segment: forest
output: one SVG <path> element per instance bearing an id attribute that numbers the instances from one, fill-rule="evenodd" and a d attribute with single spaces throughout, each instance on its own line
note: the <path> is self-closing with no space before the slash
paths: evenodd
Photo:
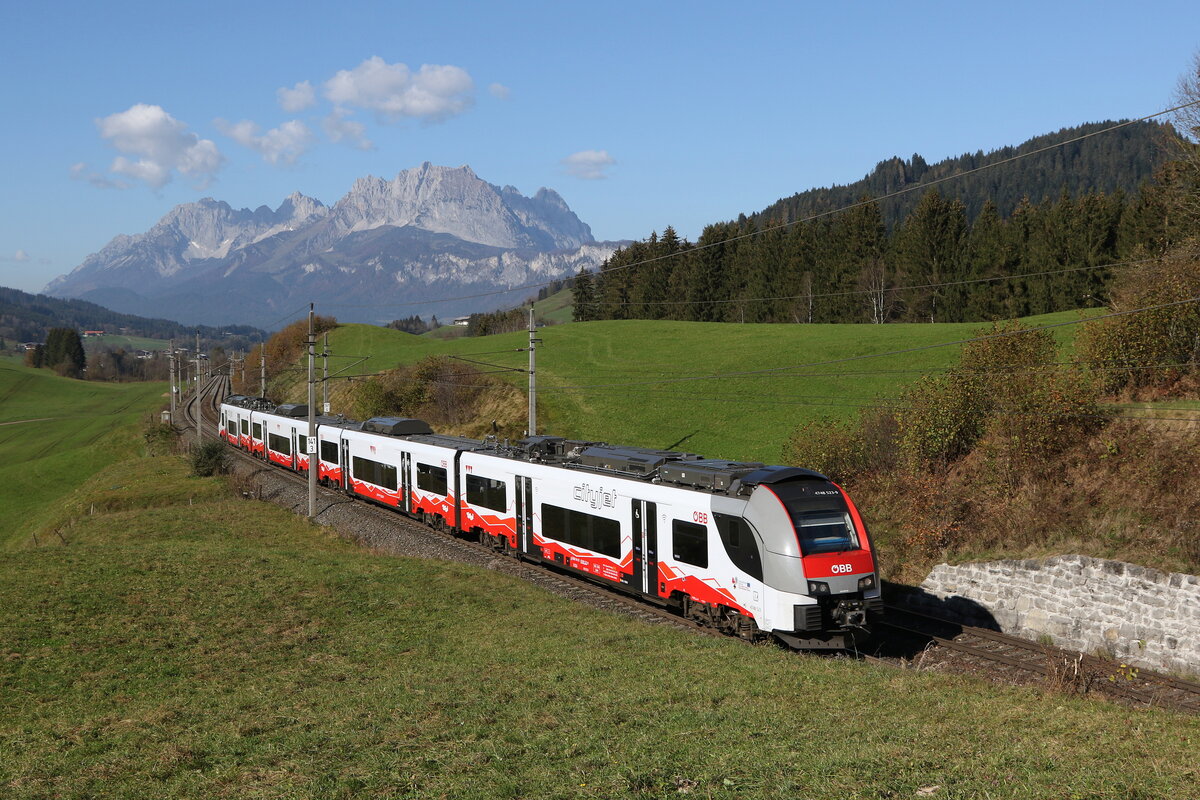
<path id="1" fill-rule="evenodd" d="M 884 162 L 859 184 L 798 194 L 753 215 L 708 225 L 695 243 L 680 238 L 671 225 L 614 253 L 597 273 L 577 274 L 573 287 L 576 319 L 662 319 L 739 322 L 849 323 L 989 321 L 1106 304 L 1113 277 L 1166 251 L 1181 234 L 1163 191 L 1172 179 L 1165 149 L 1171 127 L 1138 122 L 1100 136 L 1098 126 L 1084 126 L 986 155 L 965 156 L 930 166 L 919 158 Z M 927 184 L 989 164 L 996 166 L 929 189 Z M 1055 141 L 1071 143 L 1006 164 L 1016 154 L 1049 146 Z M 899 191 L 904 194 L 882 200 L 879 195 Z"/>

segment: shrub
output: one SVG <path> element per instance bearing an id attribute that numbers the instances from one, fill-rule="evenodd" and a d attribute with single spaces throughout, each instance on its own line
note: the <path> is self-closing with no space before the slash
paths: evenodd
<path id="1" fill-rule="evenodd" d="M 1126 390 L 1136 393 L 1149 389 L 1170 391 L 1200 374 L 1200 301 L 1178 303 L 1200 297 L 1200 243 L 1194 242 L 1179 248 L 1143 269 L 1127 272 L 1114 286 L 1111 306 L 1114 312 L 1174 303 L 1180 304 L 1087 323 L 1080 338 L 1080 348 L 1086 360 L 1093 365 L 1104 390 L 1115 393 Z"/>
<path id="2" fill-rule="evenodd" d="M 818 471 L 839 483 L 850 483 L 865 474 L 894 467 L 897 460 L 896 437 L 896 419 L 889 410 L 864 410 L 855 421 L 835 421 L 827 418 L 802 424 L 792 434 L 783 449 L 783 459 L 786 463 Z"/>
<path id="3" fill-rule="evenodd" d="M 996 324 L 984 338 L 964 346 L 961 363 L 941 376 L 924 379 L 903 395 L 907 408 L 898 415 L 901 452 L 912 469 L 942 469 L 980 447 L 988 465 L 1001 469 L 1009 484 L 1022 472 L 1036 468 L 1045 457 L 1062 451 L 1087 433 L 1103 425 L 1107 417 L 1098 404 L 1098 386 L 1081 371 L 1055 364 L 1056 342 L 1048 331 L 1023 328 L 1018 322 Z"/>
<path id="4" fill-rule="evenodd" d="M 227 470 L 227 446 L 219 441 L 206 441 L 198 447 L 192 449 L 190 456 L 192 475 L 199 477 L 208 477 L 218 474 L 224 474 Z"/>
<path id="5" fill-rule="evenodd" d="M 171 425 L 155 420 L 151 420 L 144 426 L 143 438 L 146 443 L 148 455 L 152 456 L 167 455 L 174 451 L 176 440 L 176 433 Z"/>
<path id="6" fill-rule="evenodd" d="M 498 431 L 502 437 L 520 435 L 523 421 L 523 399 L 514 387 L 480 371 L 474 366 L 441 356 L 429 356 L 416 363 L 376 376 L 357 388 L 354 401 L 355 412 L 362 418 L 397 415 L 422 419 L 439 431 L 455 430 L 462 435 L 479 436 L 492 432 L 491 420 L 498 420 Z"/>

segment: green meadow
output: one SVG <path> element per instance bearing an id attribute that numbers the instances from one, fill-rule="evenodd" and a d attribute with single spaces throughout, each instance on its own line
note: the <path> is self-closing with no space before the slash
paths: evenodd
<path id="1" fill-rule="evenodd" d="M 84 347 L 88 351 L 101 348 L 122 348 L 128 352 L 134 350 L 140 349 L 152 351 L 161 350 L 167 350 L 169 346 L 169 340 L 127 336 L 129 335 L 107 333 L 100 336 L 88 337 L 83 340 Z"/>
<path id="2" fill-rule="evenodd" d="M 0 505 L 0 549 L 20 546 L 65 494 L 98 470 L 138 450 L 141 419 L 165 403 L 165 383 L 136 383 L 114 384 L 61 379 L 48 370 L 27 368 L 14 359 L 0 360 L 0 479 L 4 500 Z"/>
<path id="3" fill-rule="evenodd" d="M 161 384 L 85 384 L 0 362 L 0 410 L 0 447 L 5 486 L 0 570 L 0 798 L 351 798 L 662 798 L 901 797 L 984 798 L 1141 798 L 1183 796 L 1200 781 L 1200 719 L 1027 689 L 1002 688 L 954 675 L 906 671 L 691 636 L 578 606 L 491 570 L 369 553 L 275 506 L 240 499 L 222 478 L 194 478 L 178 456 L 143 456 L 140 428 L 162 400 Z M 589 332 L 595 363 L 609 363 L 606 347 L 625 347 L 620 325 Z"/>
<path id="4" fill-rule="evenodd" d="M 961 347 L 953 343 L 985 333 L 990 327 L 982 324 L 796 325 L 735 324 L 629 320 L 552 325 L 538 330 L 537 371 L 539 432 L 598 441 L 661 448 L 672 446 L 713 457 L 778 463 L 783 443 L 799 423 L 819 418 L 845 419 L 864 407 L 894 404 L 904 388 L 925 374 L 937 372 L 955 364 Z M 432 354 L 459 355 L 505 367 L 527 367 L 527 332 L 443 341 L 365 325 L 344 325 L 329 334 L 333 353 L 372 356 L 359 372 L 376 371 L 410 363 Z M 1067 323 L 1083 319 L 1079 311 L 1024 319 L 1029 326 Z M 1077 325 L 1053 329 L 1063 351 L 1070 351 Z M 528 383 L 525 374 L 500 372 L 498 376 L 524 388 Z"/>
<path id="5" fill-rule="evenodd" d="M 791 654 L 769 647 L 692 636 L 574 605 L 505 575 L 455 564 L 376 555 L 346 543 L 279 508 L 233 497 L 221 479 L 192 478 L 178 457 L 164 456 L 115 462 L 65 495 L 41 528 L 65 533 L 0 556 L 0 794 L 6 798 L 655 798 L 688 796 L 708 798 L 1142 798 L 1184 796 L 1200 782 L 1200 720 L 1026 689 L 1001 688 L 966 678 Z"/>

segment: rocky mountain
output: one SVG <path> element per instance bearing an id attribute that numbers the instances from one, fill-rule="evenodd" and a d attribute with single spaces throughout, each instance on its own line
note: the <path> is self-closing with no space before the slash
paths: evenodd
<path id="1" fill-rule="evenodd" d="M 423 164 L 389 181 L 373 177 L 359 178 L 348 193 L 331 207 L 295 192 L 277 208 L 233 209 L 226 203 L 209 198 L 175 207 L 146 233 L 117 237 L 71 272 L 48 284 L 45 294 L 89 300 L 121 312 L 171 317 L 185 323 L 223 324 L 246 323 L 265 326 L 294 309 L 315 301 L 319 312 L 347 321 L 382 322 L 412 314 L 454 316 L 513 305 L 536 291 L 519 287 L 572 275 L 582 267 L 597 268 L 621 242 L 598 242 L 557 193 L 545 187 L 529 198 L 510 186 L 498 187 L 480 179 L 469 167 L 452 168 Z"/>

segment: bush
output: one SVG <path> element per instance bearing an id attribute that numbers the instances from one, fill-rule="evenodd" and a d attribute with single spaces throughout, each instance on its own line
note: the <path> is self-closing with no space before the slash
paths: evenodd
<path id="1" fill-rule="evenodd" d="M 818 471 L 840 484 L 848 483 L 865 474 L 894 467 L 897 460 L 896 438 L 896 419 L 890 411 L 870 409 L 862 412 L 855 422 L 824 419 L 803 424 L 795 430 L 784 446 L 783 458 L 786 463 Z"/>
<path id="2" fill-rule="evenodd" d="M 174 428 L 170 425 L 153 419 L 144 426 L 143 437 L 146 443 L 148 455 L 153 456 L 166 455 L 173 452 L 176 442 L 176 434 Z"/>
<path id="3" fill-rule="evenodd" d="M 223 474 L 228 471 L 227 456 L 227 445 L 219 441 L 206 441 L 198 447 L 192 449 L 190 456 L 192 475 L 199 477 L 208 477 L 218 474 Z"/>
<path id="4" fill-rule="evenodd" d="M 1087 323 L 1081 337 L 1080 350 L 1101 377 L 1103 389 L 1109 392 L 1154 390 L 1170 392 L 1177 387 L 1189 387 L 1188 377 L 1195 378 L 1200 372 L 1200 300 Z M 1115 312 L 1179 302 L 1200 297 L 1200 243 L 1194 243 L 1179 248 L 1148 267 L 1127 273 L 1114 287 L 1111 307 Z"/>

